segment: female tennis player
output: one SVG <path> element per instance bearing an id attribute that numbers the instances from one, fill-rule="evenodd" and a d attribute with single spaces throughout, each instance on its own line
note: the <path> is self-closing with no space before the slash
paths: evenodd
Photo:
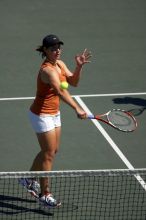
<path id="1" fill-rule="evenodd" d="M 41 150 L 36 157 L 33 162 L 31 169 L 31 171 L 51 171 L 55 155 L 58 151 L 61 132 L 61 123 L 59 106 L 60 104 L 60 99 L 70 106 L 75 112 L 78 118 L 83 119 L 87 117 L 86 113 L 81 108 L 73 99 L 67 89 L 61 89 L 60 84 L 62 81 L 66 81 L 72 86 L 76 87 L 78 84 L 80 78 L 83 65 L 90 62 L 91 53 L 85 49 L 82 54 L 75 56 L 76 66 L 74 72 L 71 72 L 67 67 L 65 63 L 60 59 L 61 53 L 61 47 L 64 43 L 55 35 L 52 34 L 45 37 L 42 42 L 42 45 L 37 48 L 36 50 L 41 53 L 41 54 L 44 59 L 39 71 L 37 81 L 37 90 L 35 99 L 30 108 L 29 117 L 33 128 L 36 134 Z M 55 207 L 60 205 L 61 203 L 54 198 L 50 191 L 49 186 L 49 182 L 48 178 L 41 178 L 40 181 L 41 194 L 38 200 L 46 206 L 51 207 Z M 25 183 L 23 183 L 32 194 L 36 197 L 38 197 L 38 192 L 37 187 L 39 187 L 36 181 L 32 181 L 25 179 Z"/>

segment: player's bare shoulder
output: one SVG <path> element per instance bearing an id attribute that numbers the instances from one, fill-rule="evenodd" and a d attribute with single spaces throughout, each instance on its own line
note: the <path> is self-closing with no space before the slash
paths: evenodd
<path id="1" fill-rule="evenodd" d="M 49 83 L 49 79 L 51 75 L 52 75 L 54 71 L 53 68 L 52 68 L 48 66 L 46 67 L 44 67 L 41 71 L 40 73 L 41 79 L 44 83 Z"/>
<path id="2" fill-rule="evenodd" d="M 66 67 L 65 63 L 61 60 L 57 60 L 57 62 L 60 66 L 64 68 L 65 67 Z"/>
<path id="3" fill-rule="evenodd" d="M 63 68 L 65 72 L 67 77 L 69 77 L 73 75 L 71 71 L 70 71 L 66 65 L 62 60 L 59 60 L 57 61 L 59 65 Z"/>

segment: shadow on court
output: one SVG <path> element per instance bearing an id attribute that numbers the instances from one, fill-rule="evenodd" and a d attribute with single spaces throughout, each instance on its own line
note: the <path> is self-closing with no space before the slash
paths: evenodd
<path id="1" fill-rule="evenodd" d="M 7 216 L 18 215 L 20 214 L 20 217 L 22 213 L 30 212 L 43 215 L 52 216 L 52 213 L 47 213 L 44 211 L 37 208 L 27 208 L 26 205 L 22 206 L 21 203 L 29 204 L 29 206 L 37 204 L 36 203 L 36 201 L 22 198 L 10 196 L 0 195 L 0 215 L 2 214 Z"/>
<path id="2" fill-rule="evenodd" d="M 115 104 L 132 104 L 138 106 L 140 106 L 140 108 L 135 108 L 127 110 L 132 113 L 134 116 L 138 116 L 142 114 L 146 109 L 146 99 L 138 98 L 129 97 L 125 97 L 123 98 L 114 98 L 113 101 Z"/>
<path id="3" fill-rule="evenodd" d="M 55 213 L 64 213 L 76 211 L 78 210 L 78 206 L 68 202 L 63 202 L 61 208 L 55 209 L 50 209 L 42 207 L 42 208 L 38 206 L 38 202 L 34 200 L 12 196 L 0 195 L 0 217 L 2 214 L 2 219 L 5 215 L 6 217 L 6 219 L 13 219 L 13 215 L 15 219 L 16 214 L 19 219 L 19 214 L 21 219 L 22 214 L 24 215 L 27 213 L 31 213 L 31 216 L 47 216 L 48 219 L 50 215 L 51 216 L 54 216 Z"/>

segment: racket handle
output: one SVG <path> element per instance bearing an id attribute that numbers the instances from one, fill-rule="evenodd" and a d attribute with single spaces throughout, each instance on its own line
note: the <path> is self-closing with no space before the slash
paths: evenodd
<path id="1" fill-rule="evenodd" d="M 90 116 L 89 114 L 87 118 L 90 119 L 95 119 L 95 117 L 92 113 Z"/>

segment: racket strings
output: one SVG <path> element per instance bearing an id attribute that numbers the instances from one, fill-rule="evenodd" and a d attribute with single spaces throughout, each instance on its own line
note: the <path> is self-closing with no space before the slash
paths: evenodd
<path id="1" fill-rule="evenodd" d="M 130 114 L 126 113 L 123 111 L 118 110 L 114 110 L 110 112 L 109 111 L 108 117 L 107 115 L 109 121 L 110 121 L 111 124 L 121 130 L 130 131 L 131 131 L 135 130 L 136 126 L 136 123 L 134 119 Z"/>

